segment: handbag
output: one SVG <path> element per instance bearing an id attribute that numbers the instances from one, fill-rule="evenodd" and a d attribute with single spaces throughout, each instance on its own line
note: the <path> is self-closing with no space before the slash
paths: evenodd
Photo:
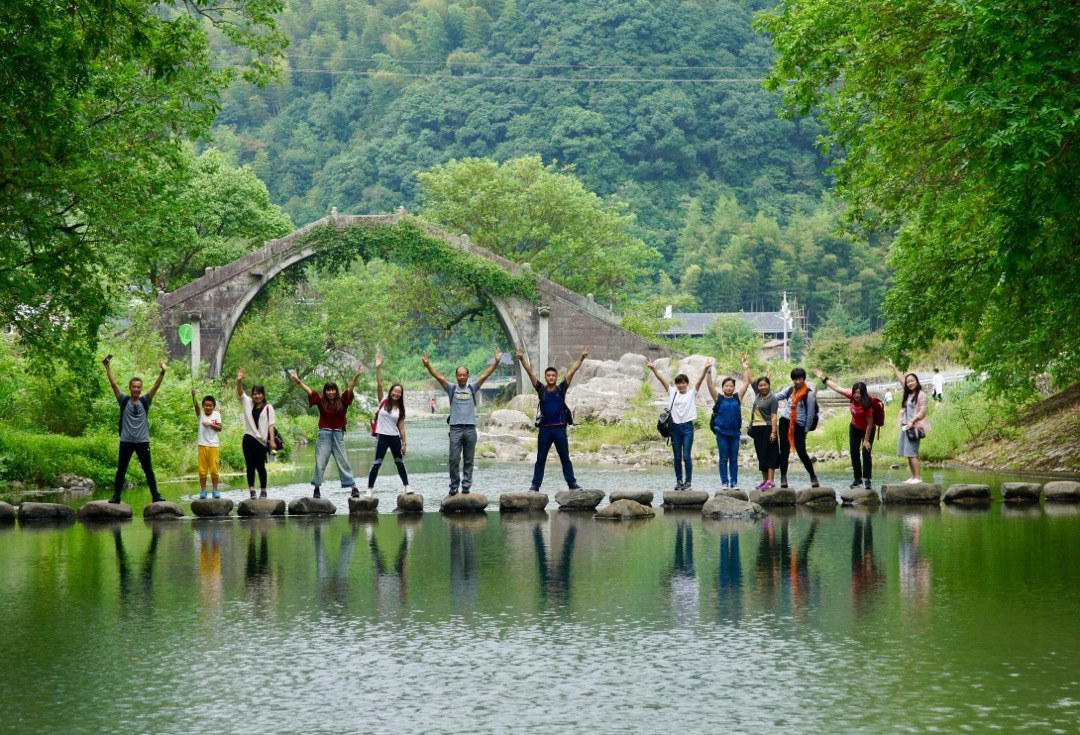
<path id="1" fill-rule="evenodd" d="M 378 413 L 382 410 L 386 402 L 385 398 L 379 405 L 376 411 L 372 416 L 370 423 L 371 436 L 375 437 L 378 435 L 376 430 L 377 426 Z"/>
<path id="2" fill-rule="evenodd" d="M 925 437 L 925 431 L 921 428 L 914 427 L 906 429 L 906 433 L 907 437 L 910 441 L 916 441 L 921 439 Z"/>
<path id="3" fill-rule="evenodd" d="M 673 423 L 671 417 L 671 411 L 675 399 L 673 396 L 672 402 L 668 409 L 662 411 L 658 418 L 656 428 L 661 437 L 668 438 L 671 436 Z"/>

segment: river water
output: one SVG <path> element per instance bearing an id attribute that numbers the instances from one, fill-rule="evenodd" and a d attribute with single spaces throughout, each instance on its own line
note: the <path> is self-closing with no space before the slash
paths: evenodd
<path id="1" fill-rule="evenodd" d="M 612 523 L 554 510 L 536 515 L 406 516 L 200 520 L 148 523 L 137 515 L 134 521 L 114 525 L 0 526 L 0 688 L 5 694 L 1 733 L 384 733 L 625 732 L 742 733 L 1078 732 L 1080 707 L 1080 507 L 1064 505 L 972 510 L 925 508 L 775 512 L 759 523 L 703 520 L 698 512 L 662 512 L 647 522 Z M 445 428 L 430 423 L 409 427 L 411 481 L 433 511 L 445 488 Z M 578 475 L 586 487 L 666 489 L 671 468 L 642 471 L 581 466 Z M 476 486 L 490 497 L 528 485 L 530 464 L 479 464 Z M 288 499 L 308 491 L 308 453 L 301 452 L 295 470 L 273 474 L 271 495 Z M 383 511 L 390 510 L 401 483 L 387 466 L 377 485 Z M 370 461 L 370 438 L 351 437 L 350 458 L 358 472 Z M 167 498 L 190 497 L 194 485 L 174 482 L 162 487 Z M 696 487 L 715 490 L 714 470 L 699 467 Z M 344 510 L 346 495 L 329 480 L 323 489 Z M 937 470 L 933 478 L 946 484 L 974 477 Z M 551 495 L 562 483 L 554 462 L 544 487 Z"/>

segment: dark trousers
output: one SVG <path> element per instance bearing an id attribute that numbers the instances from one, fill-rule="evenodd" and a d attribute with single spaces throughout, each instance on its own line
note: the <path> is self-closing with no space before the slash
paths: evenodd
<path id="1" fill-rule="evenodd" d="M 254 487 L 254 480 L 257 472 L 261 489 L 265 490 L 267 486 L 266 458 L 269 449 L 251 435 L 245 434 L 242 443 L 242 448 L 245 461 L 247 482 L 249 487 Z"/>
<path id="2" fill-rule="evenodd" d="M 127 442 L 121 441 L 119 447 L 118 466 L 114 481 L 114 497 L 119 498 L 132 454 L 136 454 L 147 481 L 152 497 L 156 499 L 159 495 L 156 483 L 156 478 L 152 467 L 150 450 L 148 442 Z"/>
<path id="3" fill-rule="evenodd" d="M 409 482 L 403 458 L 401 437 L 379 434 L 377 438 L 377 442 L 374 461 L 368 474 L 368 488 L 373 487 L 378 474 L 386 452 L 389 449 L 396 464 L 399 476 L 404 486 L 408 486 Z"/>
<path id="4" fill-rule="evenodd" d="M 788 468 L 791 449 L 788 438 L 790 419 L 780 417 L 778 427 L 780 446 L 780 469 L 782 478 L 786 477 Z M 812 480 L 816 478 L 813 464 L 806 449 L 806 430 L 796 423 L 794 429 L 794 447 L 799 458 Z"/>
<path id="5" fill-rule="evenodd" d="M 758 460 L 759 470 L 764 471 L 777 468 L 780 464 L 779 447 L 778 441 L 770 442 L 769 438 L 771 431 L 771 425 L 759 425 L 750 427 L 749 433 L 753 441 Z"/>
<path id="6" fill-rule="evenodd" d="M 862 443 L 865 437 L 865 430 L 857 428 L 853 425 L 849 425 L 849 447 L 855 481 L 872 479 L 872 447 L 876 432 L 871 432 L 870 441 L 871 449 L 862 448 Z"/>
<path id="7" fill-rule="evenodd" d="M 539 426 L 538 438 L 537 455 L 531 486 L 539 488 L 543 482 L 546 460 L 551 447 L 554 446 L 561 462 L 563 477 L 569 487 L 577 484 L 569 454 L 568 437 L 566 424 L 558 426 Z"/>

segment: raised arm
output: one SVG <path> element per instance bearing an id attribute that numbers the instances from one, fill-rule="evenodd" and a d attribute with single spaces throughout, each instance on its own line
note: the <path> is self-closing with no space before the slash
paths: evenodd
<path id="1" fill-rule="evenodd" d="M 367 368 L 361 360 L 357 365 L 357 369 L 347 386 L 346 390 L 352 392 L 360 376 L 364 371 Z"/>
<path id="2" fill-rule="evenodd" d="M 166 372 L 167 366 L 163 360 L 159 361 L 160 369 L 159 373 L 154 383 L 147 393 L 147 400 L 152 399 L 160 387 L 161 384 Z"/>
<path id="3" fill-rule="evenodd" d="M 304 390 L 305 394 L 310 395 L 312 389 L 302 381 L 299 377 L 295 369 L 289 371 L 289 377 L 292 381 L 298 385 Z"/>
<path id="4" fill-rule="evenodd" d="M 706 373 L 708 377 L 707 378 L 706 384 L 712 399 L 715 403 L 718 399 L 718 394 L 714 382 L 712 371 L 707 371 Z"/>
<path id="5" fill-rule="evenodd" d="M 571 366 L 564 378 L 565 382 L 569 385 L 577 371 L 581 366 L 588 355 L 588 347 L 583 345 L 579 358 Z"/>
<path id="6" fill-rule="evenodd" d="M 105 368 L 107 377 L 115 396 L 118 401 L 121 399 L 122 393 L 116 381 L 111 368 L 111 355 L 104 358 L 102 362 Z"/>
<path id="7" fill-rule="evenodd" d="M 530 385 L 535 386 L 537 382 L 537 379 L 530 366 L 527 358 L 521 349 L 517 349 L 515 354 L 522 367 L 525 371 L 530 380 Z"/>
<path id="8" fill-rule="evenodd" d="M 476 387 L 479 388 L 493 373 L 501 361 L 502 353 L 496 348 L 494 351 L 494 360 L 491 365 L 482 372 L 477 378 L 475 382 Z"/>
<path id="9" fill-rule="evenodd" d="M 700 391 L 701 386 L 707 375 L 711 375 L 712 368 L 714 363 L 711 359 L 707 361 L 703 371 L 695 385 L 695 392 Z M 711 379 L 710 384 L 711 386 Z"/>
<path id="10" fill-rule="evenodd" d="M 842 395 L 847 392 L 839 385 L 827 378 L 819 368 L 813 368 L 812 373 L 830 389 Z"/>
<path id="11" fill-rule="evenodd" d="M 895 376 L 901 392 L 904 390 L 904 378 L 902 374 L 894 363 L 891 358 L 886 360 L 887 363 L 893 371 Z"/>
<path id="12" fill-rule="evenodd" d="M 742 402 L 745 394 L 752 381 L 752 375 L 747 354 L 744 351 L 741 355 L 741 361 L 743 369 L 744 384 L 738 392 L 739 401 Z"/>
<path id="13" fill-rule="evenodd" d="M 242 368 L 238 370 L 236 378 L 236 388 L 237 396 L 241 398 L 244 396 L 245 392 L 244 393 L 243 381 L 245 374 L 245 370 Z"/>
<path id="14" fill-rule="evenodd" d="M 661 384 L 666 392 L 670 390 L 668 382 L 665 379 L 658 371 L 652 361 L 647 359 L 646 361 L 646 365 Z"/>
<path id="15" fill-rule="evenodd" d="M 196 389 L 191 387 L 190 391 L 193 405 L 197 418 L 201 417 L 202 413 L 198 402 L 196 398 Z"/>
<path id="16" fill-rule="evenodd" d="M 422 355 L 422 361 L 425 367 L 431 375 L 443 388 L 445 391 L 449 386 L 448 381 L 444 378 L 430 362 L 428 354 L 425 350 Z M 487 372 L 484 377 L 488 374 Z"/>
<path id="17" fill-rule="evenodd" d="M 384 394 L 382 378 L 381 374 L 382 356 L 381 354 L 376 354 L 375 367 L 377 387 L 377 400 L 381 403 L 383 400 Z"/>

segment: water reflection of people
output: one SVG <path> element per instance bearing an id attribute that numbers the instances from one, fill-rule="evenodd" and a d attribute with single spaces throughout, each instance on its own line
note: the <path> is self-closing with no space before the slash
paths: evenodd
<path id="1" fill-rule="evenodd" d="M 199 541 L 199 562 L 200 604 L 206 607 L 216 608 L 220 605 L 223 586 L 221 564 L 221 528 L 219 523 L 211 521 L 199 523 L 197 530 L 197 537 Z"/>
<path id="2" fill-rule="evenodd" d="M 721 535 L 720 540 L 717 585 L 718 604 L 718 617 L 725 619 L 735 619 L 739 617 L 740 609 L 742 581 L 741 564 L 738 532 Z"/>
<path id="3" fill-rule="evenodd" d="M 455 608 L 470 608 L 475 604 L 478 594 L 478 578 L 473 533 L 468 521 L 461 521 L 454 519 L 446 519 L 450 527 L 450 581 L 452 601 Z"/>
<path id="4" fill-rule="evenodd" d="M 758 589 L 767 594 L 774 595 L 774 601 L 778 603 L 789 597 L 794 606 L 806 605 L 813 590 L 809 573 L 809 551 L 816 537 L 819 519 L 812 520 L 807 534 L 793 554 L 789 536 L 789 521 L 785 519 L 779 521 L 779 535 L 777 535 L 777 521 L 767 518 L 762 521 L 762 530 L 756 563 L 756 580 Z"/>
<path id="5" fill-rule="evenodd" d="M 410 543 L 415 529 L 413 519 L 399 518 L 399 523 L 404 523 L 404 531 L 392 566 L 388 566 L 383 559 L 373 525 L 366 525 L 365 530 L 375 572 L 374 581 L 379 612 L 383 614 L 393 613 L 404 607 L 407 600 L 407 557 Z"/>
<path id="6" fill-rule="evenodd" d="M 323 544 L 322 529 L 330 519 L 314 519 L 313 538 L 316 568 L 316 579 L 321 597 L 335 602 L 343 607 L 347 606 L 348 574 L 351 560 L 359 530 L 360 523 L 358 519 L 350 518 L 350 533 L 343 535 L 339 548 L 336 566 L 331 569 L 327 552 Z"/>
<path id="7" fill-rule="evenodd" d="M 147 553 L 137 574 L 132 574 L 131 565 L 125 549 L 122 534 L 119 526 L 113 528 L 114 546 L 118 564 L 119 595 L 121 607 L 125 608 L 134 601 L 134 596 L 138 592 L 144 602 L 148 600 L 152 591 L 153 581 L 153 568 L 160 536 L 160 529 L 155 523 L 151 528 L 151 538 Z"/>
<path id="8" fill-rule="evenodd" d="M 929 562 L 921 557 L 921 531 L 922 519 L 914 514 L 903 518 L 904 531 L 901 536 L 899 547 L 899 582 L 901 597 L 907 602 L 920 608 L 929 597 L 931 577 L 931 570 Z"/>
<path id="9" fill-rule="evenodd" d="M 856 614 L 866 611 L 873 600 L 876 590 L 884 579 L 884 575 L 874 554 L 872 517 L 868 514 L 854 519 L 854 528 L 851 551 L 851 592 Z"/>
<path id="10" fill-rule="evenodd" d="M 676 528 L 676 533 L 673 564 L 668 576 L 670 606 L 672 621 L 678 623 L 696 623 L 698 613 L 699 591 L 694 568 L 693 529 L 690 520 L 678 520 Z"/>
<path id="11" fill-rule="evenodd" d="M 248 595 L 254 601 L 262 603 L 272 603 L 276 600 L 277 583 L 276 576 L 270 562 L 268 537 L 269 521 L 261 519 L 247 521 L 250 531 L 249 536 L 245 572 Z"/>
<path id="12" fill-rule="evenodd" d="M 576 524 L 570 519 L 569 514 L 554 514 L 550 527 L 550 554 L 543 533 L 543 522 L 538 521 L 533 527 L 533 539 L 537 554 L 540 588 L 540 599 L 544 606 L 550 603 L 555 607 L 563 607 L 569 603 L 571 588 L 571 564 L 577 533 Z M 559 553 L 555 556 L 556 537 L 562 535 Z"/>

